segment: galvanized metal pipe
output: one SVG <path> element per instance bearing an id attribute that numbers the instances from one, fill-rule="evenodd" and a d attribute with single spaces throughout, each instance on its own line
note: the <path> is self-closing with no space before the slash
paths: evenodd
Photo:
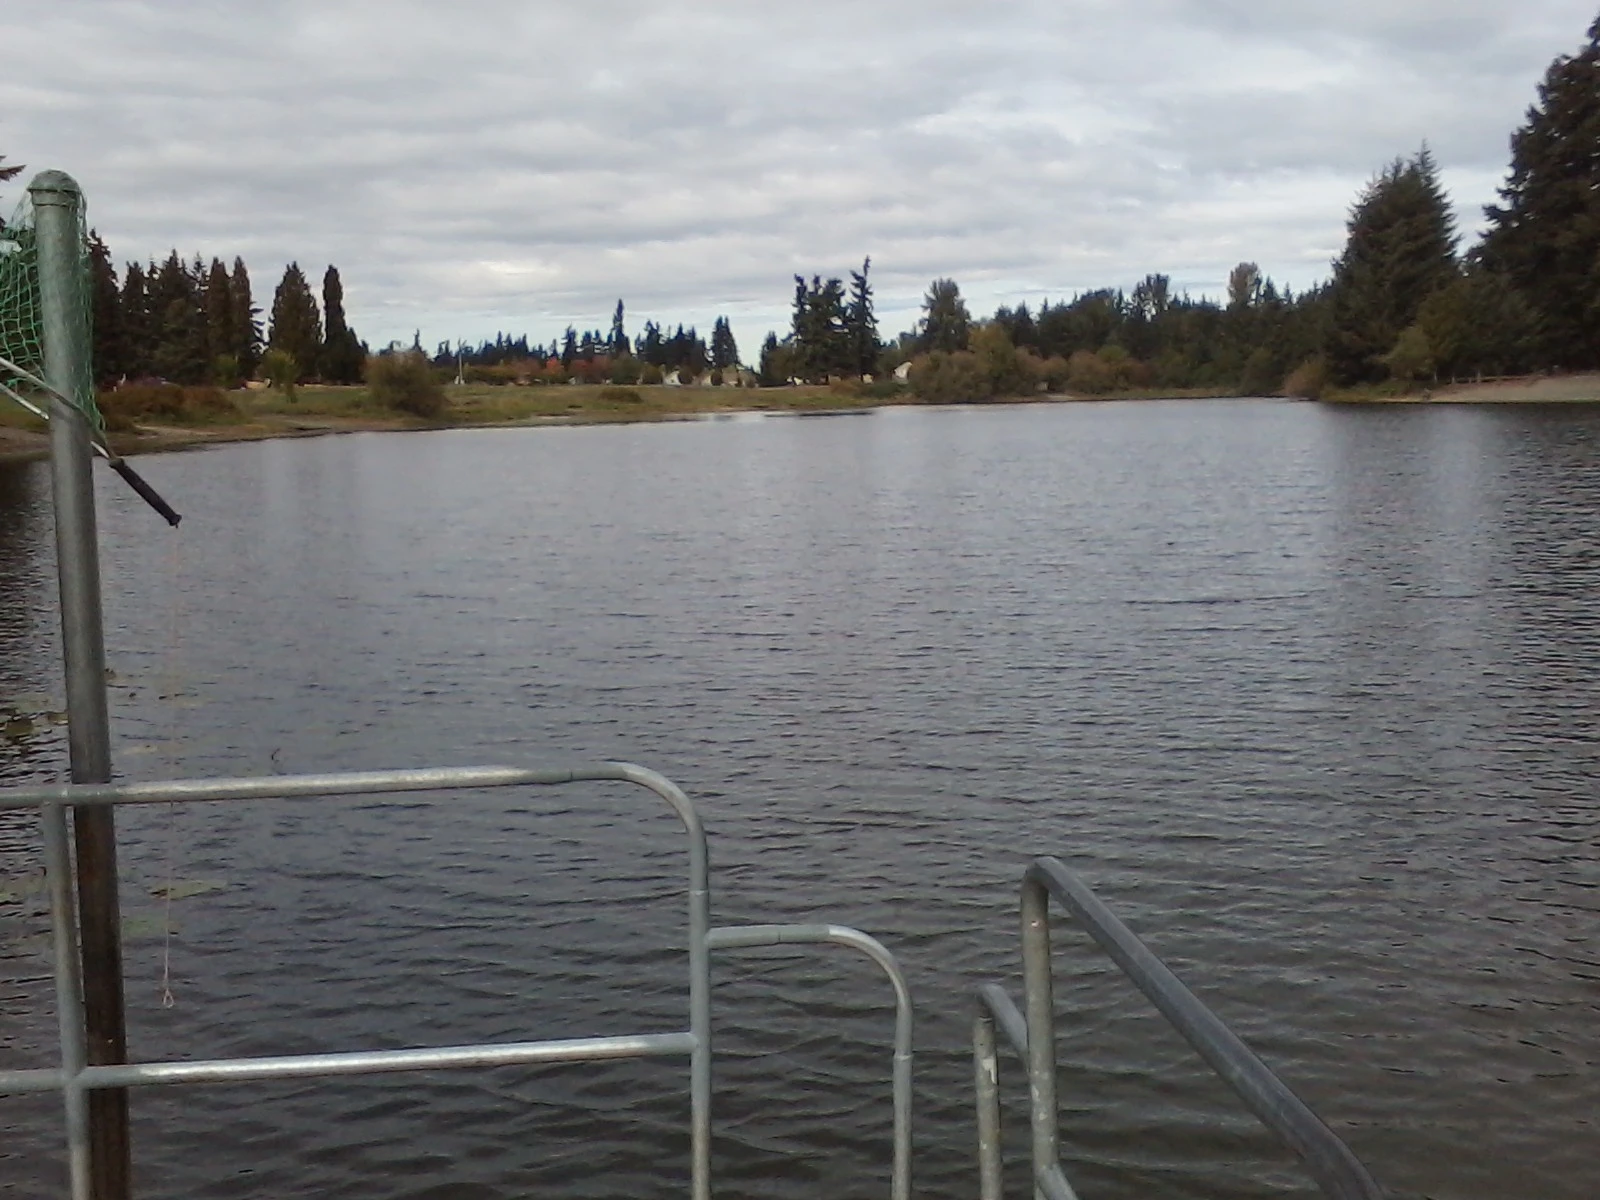
<path id="1" fill-rule="evenodd" d="M 691 800 L 663 775 L 633 764 L 613 762 L 567 769 L 479 767 L 331 773 L 210 780 L 179 780 L 137 784 L 86 783 L 0 790 L 0 810 L 39 807 L 46 813 L 48 846 L 50 814 L 60 821 L 64 806 L 83 808 L 184 801 L 207 802 L 277 798 L 328 798 L 353 795 L 563 784 L 590 781 L 626 781 L 654 792 L 671 806 L 689 834 L 688 945 L 690 1005 L 689 1034 L 645 1035 L 644 1044 L 670 1048 L 650 1052 L 688 1052 L 691 1058 L 691 1171 L 693 1200 L 709 1200 L 712 1078 L 709 967 L 709 859 L 704 827 Z M 87 1097 L 132 1083 L 177 1082 L 184 1070 L 202 1064 L 138 1064 L 128 1075 L 110 1070 L 84 1076 L 82 1059 L 73 1060 L 71 1046 L 82 1047 L 81 1020 L 76 1044 L 68 1018 L 83 993 L 77 976 L 60 974 L 61 948 L 72 945 L 57 928 L 58 995 L 63 1015 L 63 1070 L 58 1077 L 68 1100 L 70 1141 L 75 1111 Z M 48 1073 L 0 1070 L 0 1091 L 38 1091 Z M 460 1047 L 441 1051 L 378 1052 L 401 1056 L 464 1052 Z M 55 876 L 70 878 L 70 858 L 64 855 Z M 512 1054 L 536 1054 L 532 1042 L 513 1046 Z M 368 1064 L 386 1060 L 359 1053 L 356 1058 Z M 91 1196 L 74 1191 L 73 1200 L 92 1200 Z M 63 911 L 70 923 L 70 903 Z"/>
<path id="2" fill-rule="evenodd" d="M 828 924 L 770 924 L 735 927 L 723 927 L 711 930 L 708 942 L 713 949 L 747 948 L 810 943 L 833 943 L 853 948 L 873 959 L 885 971 L 894 989 L 896 1001 L 895 1045 L 892 1073 L 894 1119 L 891 1200 L 909 1200 L 911 1183 L 911 1140 L 913 1056 L 913 1012 L 910 993 L 901 968 L 892 953 L 872 936 L 850 927 Z"/>
<path id="3" fill-rule="evenodd" d="M 198 1083 L 224 1083 L 261 1080 L 371 1074 L 467 1067 L 486 1067 L 594 1061 L 693 1054 L 696 1044 L 692 1033 L 669 1033 L 650 1035 L 630 1035 L 498 1044 L 153 1063 L 87 1067 L 77 1078 L 83 1089 Z"/>
<path id="4" fill-rule="evenodd" d="M 86 1047 L 70 849 L 65 810 L 60 804 L 47 804 L 41 812 L 47 886 L 50 902 L 61 1067 L 57 1073 L 63 1093 L 71 1200 L 90 1200 L 93 1193 L 91 1135 L 87 1092 L 73 1085 L 86 1067 Z"/>
<path id="5" fill-rule="evenodd" d="M 1258 1119 L 1300 1157 L 1323 1193 L 1338 1200 L 1382 1200 L 1382 1190 L 1350 1148 L 1219 1019 L 1171 971 L 1092 891 L 1056 858 L 1041 858 L 1028 867 L 1023 885 L 1025 975 L 1029 989 L 1027 1001 L 1030 1069 L 1041 1070 L 1046 1048 L 1034 1039 L 1051 1037 L 1053 1014 L 1047 993 L 1035 994 L 1036 986 L 1049 987 L 1048 896 L 1056 898 L 1213 1069 L 1231 1086 Z M 1053 1045 L 1049 1047 L 1050 1079 L 1054 1078 Z M 1029 942 L 1030 921 L 1038 926 Z M 1036 1175 L 1039 1166 L 1036 1137 Z"/>
<path id="6" fill-rule="evenodd" d="M 88 424 L 82 411 L 59 398 L 93 395 L 92 354 L 86 302 L 89 290 L 81 233 L 82 193 L 74 179 L 61 171 L 44 171 L 30 182 L 38 257 L 44 377 L 47 382 L 57 560 L 65 667 L 70 767 L 74 783 L 99 783 L 112 777 L 92 462 Z M 124 1062 L 126 1053 L 120 908 L 114 814 L 84 810 L 73 815 L 87 1055 L 92 1063 Z M 97 1200 L 125 1200 L 130 1191 L 131 1166 L 126 1095 L 110 1091 L 96 1095 L 90 1105 L 94 1190 Z"/>
<path id="7" fill-rule="evenodd" d="M 976 1097 L 980 1200 L 1002 1200 L 1003 1183 L 997 1051 L 994 1018 L 981 1010 L 973 1021 L 973 1060 Z"/>
<path id="8" fill-rule="evenodd" d="M 1059 1162 L 1059 1148 L 1053 991 L 1048 904 L 1046 887 L 1030 873 L 1024 877 L 1021 899 L 1021 935 L 1024 965 L 1024 1007 L 1027 1031 L 1032 1169 L 1036 1181 Z M 1044 1197 L 1044 1190 L 1036 1184 L 1036 1196 Z"/>

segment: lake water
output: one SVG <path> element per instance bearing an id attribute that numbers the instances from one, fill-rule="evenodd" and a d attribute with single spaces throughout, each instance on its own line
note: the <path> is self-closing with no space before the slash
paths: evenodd
<path id="1" fill-rule="evenodd" d="M 941 1199 L 975 1194 L 969 1026 L 977 983 L 1018 978 L 1017 882 L 1032 855 L 1063 857 L 1342 1134 L 1397 1197 L 1590 1199 L 1600 1188 L 1600 724 L 1600 411 L 1583 408 L 1361 408 L 1239 401 L 885 411 L 863 416 L 343 437 L 238 445 L 140 462 L 187 519 L 173 535 L 113 478 L 100 477 L 116 764 L 129 777 L 628 758 L 665 771 L 699 801 L 711 836 L 714 921 L 833 920 L 875 932 L 903 959 L 918 1006 L 916 1190 Z M 448 800 L 274 803 L 121 812 L 131 1043 L 137 1057 L 293 1052 L 681 1028 L 683 836 L 645 792 L 581 786 Z M 671 1061 L 137 1093 L 133 1105 L 139 1194 L 150 1197 L 668 1197 L 687 1183 L 685 1067 Z M 873 967 L 837 949 L 717 956 L 716 1167 L 720 1194 L 839 1200 L 887 1194 L 890 996 Z M 1058 939 L 1064 1143 L 1079 1190 L 1096 1200 L 1309 1195 L 1301 1175 L 1130 987 L 1064 921 Z M 58 779 L 65 738 L 40 712 L 59 705 L 47 468 L 0 468 L 0 698 L 25 715 L 0 741 L 0 779 Z M 32 821 L 0 822 L 0 1054 L 9 1065 L 44 1065 L 54 1049 Z M 0 1098 L 0 1196 L 38 1196 L 61 1180 L 56 1101 Z M 1003 1067 L 1012 1195 L 1025 1195 L 1021 1072 Z M 155 892 L 179 882 L 171 914 L 171 1008 L 161 1006 L 165 914 Z"/>

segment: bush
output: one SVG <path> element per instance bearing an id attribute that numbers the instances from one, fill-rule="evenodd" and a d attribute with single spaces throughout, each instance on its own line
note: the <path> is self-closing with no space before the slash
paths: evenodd
<path id="1" fill-rule="evenodd" d="M 1075 393 L 1098 395 L 1112 391 L 1115 385 L 1115 371 L 1100 355 L 1081 349 L 1072 354 L 1067 365 L 1067 383 Z"/>
<path id="2" fill-rule="evenodd" d="M 630 387 L 612 385 L 599 388 L 598 397 L 602 402 L 611 403 L 643 404 L 643 395 L 635 389 Z"/>
<path id="3" fill-rule="evenodd" d="M 237 418 L 240 414 L 236 405 L 219 388 L 207 386 L 184 386 L 161 382 L 135 382 L 98 394 L 98 403 L 110 429 L 117 432 L 130 432 L 139 421 L 151 421 L 190 425 L 223 422 Z"/>
<path id="4" fill-rule="evenodd" d="M 288 400 L 292 402 L 296 399 L 295 384 L 299 374 L 299 367 L 294 357 L 288 352 L 280 348 L 273 348 L 266 351 L 261 361 L 261 368 L 264 378 Z"/>
<path id="5" fill-rule="evenodd" d="M 212 371 L 213 381 L 217 387 L 224 389 L 233 389 L 241 387 L 243 383 L 243 375 L 238 357 L 231 354 L 222 354 L 215 358 Z"/>
<path id="6" fill-rule="evenodd" d="M 884 400 L 893 399 L 900 396 L 908 389 L 891 375 L 885 378 L 876 378 L 870 383 L 861 385 L 860 394 L 866 399 Z"/>
<path id="7" fill-rule="evenodd" d="M 645 364 L 641 371 L 640 382 L 645 385 L 661 385 L 664 381 L 664 373 L 662 368 L 655 364 Z"/>
<path id="8" fill-rule="evenodd" d="M 1067 388 L 1069 377 L 1069 368 L 1067 360 L 1056 354 L 1044 360 L 1038 368 L 1040 378 L 1045 384 L 1048 391 L 1058 392 Z"/>
<path id="9" fill-rule="evenodd" d="M 710 375 L 709 381 L 712 387 L 721 387 L 724 383 L 724 374 L 722 368 L 714 368 Z"/>
<path id="10" fill-rule="evenodd" d="M 936 351 L 914 360 L 910 375 L 910 387 L 923 402 L 937 404 L 981 401 L 989 398 L 988 380 L 975 355 L 966 351 L 953 352 Z"/>
<path id="11" fill-rule="evenodd" d="M 1282 394 L 1288 397 L 1315 400 L 1320 399 L 1326 390 L 1329 382 L 1327 361 L 1319 355 L 1304 362 L 1287 376 L 1283 384 Z"/>
<path id="12" fill-rule="evenodd" d="M 365 374 L 369 393 L 374 400 L 390 408 L 426 419 L 436 419 L 443 415 L 445 408 L 444 392 L 426 357 L 414 350 L 402 353 L 380 354 L 367 360 Z"/>
<path id="13" fill-rule="evenodd" d="M 680 367 L 677 372 L 677 379 L 680 385 L 685 386 L 691 386 L 695 383 L 696 377 L 694 372 L 689 367 Z"/>
<path id="14" fill-rule="evenodd" d="M 610 383 L 618 385 L 629 386 L 639 383 L 641 378 L 641 367 L 638 359 L 631 355 L 622 355 L 612 361 L 610 376 Z"/>

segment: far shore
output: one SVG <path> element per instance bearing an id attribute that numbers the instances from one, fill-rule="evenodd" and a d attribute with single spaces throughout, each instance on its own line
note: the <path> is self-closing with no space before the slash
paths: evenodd
<path id="1" fill-rule="evenodd" d="M 353 433 L 473 428 L 504 428 L 684 420 L 716 415 L 779 413 L 840 413 L 919 403 L 907 391 L 883 397 L 845 386 L 809 386 L 769 389 L 639 386 L 637 401 L 608 399 L 597 386 L 496 387 L 475 385 L 447 388 L 448 411 L 444 421 L 421 421 L 373 405 L 364 388 L 308 385 L 291 402 L 275 391 L 251 389 L 229 393 L 239 409 L 238 421 L 175 424 L 147 421 L 111 434 L 112 449 L 124 455 L 172 451 L 233 442 Z M 1331 392 L 1326 401 L 1347 404 L 1463 404 L 1600 403 L 1600 373 L 1525 377 L 1443 385 L 1392 395 L 1382 388 Z M 1141 400 L 1230 398 L 1234 392 L 1218 389 L 1151 389 L 1104 395 L 1060 393 L 1008 398 L 999 403 L 1074 403 Z M 46 458 L 50 448 L 41 421 L 5 412 L 0 428 L 0 461 Z"/>

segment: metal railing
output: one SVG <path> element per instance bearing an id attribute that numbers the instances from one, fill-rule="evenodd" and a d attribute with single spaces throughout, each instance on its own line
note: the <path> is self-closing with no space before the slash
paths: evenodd
<path id="1" fill-rule="evenodd" d="M 0 1070 L 0 1094 L 59 1090 L 63 1095 L 71 1200 L 91 1200 L 89 1098 L 93 1092 L 139 1086 L 256 1080 L 687 1055 L 690 1060 L 692 1200 L 710 1200 L 711 1077 L 710 950 L 830 941 L 859 949 L 883 966 L 895 990 L 896 1016 L 893 1070 L 894 1130 L 892 1200 L 909 1200 L 912 1008 L 904 977 L 892 955 L 878 941 L 859 931 L 836 925 L 762 925 L 713 929 L 710 925 L 707 845 L 704 829 L 693 803 L 674 783 L 654 771 L 623 762 L 572 769 L 540 770 L 505 767 L 448 768 L 123 784 L 74 784 L 0 791 L 0 810 L 38 809 L 41 815 L 52 930 L 61 1062 L 60 1068 Z M 88 1065 L 67 817 L 68 810 L 134 804 L 304 798 L 564 784 L 599 781 L 629 782 L 649 790 L 672 806 L 689 836 L 688 909 L 689 1022 L 687 1030 L 553 1040 L 283 1056 Z"/>
<path id="2" fill-rule="evenodd" d="M 981 1200 L 1001 1200 L 1000 1120 L 996 1028 L 1028 1066 L 1032 1171 L 1036 1193 L 1048 1200 L 1078 1200 L 1060 1164 L 1049 902 L 1054 896 L 1269 1130 L 1298 1155 L 1323 1194 L 1336 1200 L 1382 1200 L 1383 1192 L 1349 1147 L 1266 1066 L 1087 886 L 1055 858 L 1039 858 L 1024 873 L 1021 898 L 1025 1017 L 999 985 L 982 985 L 972 1034 L 978 1113 Z"/>

